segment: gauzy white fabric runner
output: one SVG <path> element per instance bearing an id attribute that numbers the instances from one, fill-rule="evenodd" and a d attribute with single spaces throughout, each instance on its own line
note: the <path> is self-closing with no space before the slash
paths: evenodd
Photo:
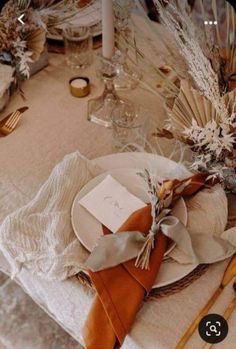
<path id="1" fill-rule="evenodd" d="M 48 179 L 38 192 L 34 199 L 24 206 L 8 216 L 3 222 L 0 228 L 0 248 L 11 267 L 12 277 L 19 271 L 23 265 L 28 268 L 34 273 L 45 278 L 61 280 L 76 274 L 81 270 L 81 265 L 87 257 L 87 253 L 76 237 L 72 229 L 70 212 L 72 203 L 75 195 L 87 182 L 102 171 L 96 166 L 92 165 L 92 162 L 81 156 L 79 152 L 75 152 L 65 157 L 53 170 Z"/>
<path id="2" fill-rule="evenodd" d="M 83 267 L 84 263 L 88 256 L 88 252 L 83 247 L 74 234 L 71 223 L 71 208 L 75 195 L 90 180 L 104 171 L 97 166 L 93 165 L 91 161 L 83 157 L 78 151 L 66 156 L 54 169 L 48 179 L 31 202 L 7 216 L 0 227 L 0 248 L 11 267 L 12 276 L 19 272 L 23 266 L 27 268 L 33 273 L 46 279 L 63 280 L 78 273 Z M 195 253 L 199 262 L 211 263 L 228 257 L 236 251 L 236 227 L 224 232 L 227 222 L 227 200 L 223 189 L 218 185 L 211 189 L 206 189 L 200 192 L 186 202 L 188 210 L 188 218 L 187 230 L 190 235 Z M 189 263 L 180 248 L 176 248 L 170 255 L 180 263 Z"/>

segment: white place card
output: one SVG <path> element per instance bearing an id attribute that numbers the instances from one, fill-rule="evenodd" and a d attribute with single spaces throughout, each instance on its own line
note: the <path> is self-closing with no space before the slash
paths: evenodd
<path id="1" fill-rule="evenodd" d="M 115 233 L 128 218 L 132 213 L 141 208 L 146 206 L 146 204 L 138 198 L 132 194 L 122 185 L 109 174 L 105 179 L 86 195 L 80 200 L 80 204 L 86 209 L 97 219 L 112 232 Z"/>

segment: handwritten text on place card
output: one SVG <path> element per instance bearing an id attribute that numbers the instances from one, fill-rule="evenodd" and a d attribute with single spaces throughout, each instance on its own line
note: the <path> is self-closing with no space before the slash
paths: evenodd
<path id="1" fill-rule="evenodd" d="M 145 206 L 145 203 L 138 198 L 132 194 L 122 185 L 110 175 L 106 175 L 108 176 L 99 184 L 80 200 L 80 204 L 85 208 L 97 219 L 105 226 L 110 229 L 114 234 L 128 218 L 132 213 L 141 208 Z"/>

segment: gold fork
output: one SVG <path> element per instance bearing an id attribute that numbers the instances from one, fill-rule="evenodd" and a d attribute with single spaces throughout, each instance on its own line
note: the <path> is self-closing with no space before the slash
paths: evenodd
<path id="1" fill-rule="evenodd" d="M 14 112 L 5 117 L 0 123 L 0 133 L 4 134 L 2 135 L 7 135 L 11 133 L 15 128 L 20 118 L 24 111 L 25 111 L 29 108 L 27 107 L 24 107 L 20 108 Z"/>
<path id="2" fill-rule="evenodd" d="M 0 121 L 0 127 L 2 127 L 11 116 L 12 114 L 12 112 L 9 114 Z M 18 109 L 17 110 L 21 112 L 22 113 L 23 113 L 30 108 L 26 107 L 28 106 L 23 106 L 25 107 L 22 107 Z"/>

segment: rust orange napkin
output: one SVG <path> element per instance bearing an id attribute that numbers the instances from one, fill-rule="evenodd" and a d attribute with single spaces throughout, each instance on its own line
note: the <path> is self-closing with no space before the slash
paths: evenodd
<path id="1" fill-rule="evenodd" d="M 142 304 L 145 294 L 151 290 L 161 265 L 162 260 L 167 246 L 167 237 L 159 231 L 155 242 L 155 246 L 151 253 L 150 264 L 150 269 L 148 270 L 138 268 L 134 266 L 135 261 L 134 259 L 114 267 L 96 272 L 89 272 L 90 277 L 96 289 L 97 294 L 91 308 L 83 330 L 83 335 L 87 349 L 111 349 L 120 347 L 129 331 Z M 152 224 L 151 209 L 151 205 L 146 206 L 132 214 L 119 230 L 119 234 L 123 231 L 140 231 L 147 235 Z M 204 185 L 206 175 L 197 175 L 192 177 L 190 186 L 184 190 L 184 195 L 192 195 Z M 104 227 L 104 234 L 109 234 L 108 230 Z"/>
<path id="2" fill-rule="evenodd" d="M 93 273 L 89 273 L 92 281 L 96 288 L 97 294 L 84 327 L 84 337 L 87 349 L 111 349 L 122 344 L 126 335 L 130 331 L 131 327 L 145 295 L 145 292 L 149 292 L 154 282 L 160 267 L 163 256 L 166 249 L 167 239 L 161 232 L 157 237 L 156 247 L 153 251 L 150 262 L 150 270 L 143 270 L 135 267 L 133 259 L 121 265 L 101 271 Z M 150 205 L 135 212 L 119 230 L 122 231 L 138 230 L 147 234 L 151 226 L 152 221 L 151 212 L 151 207 Z M 103 233 L 109 233 L 105 228 Z"/>

